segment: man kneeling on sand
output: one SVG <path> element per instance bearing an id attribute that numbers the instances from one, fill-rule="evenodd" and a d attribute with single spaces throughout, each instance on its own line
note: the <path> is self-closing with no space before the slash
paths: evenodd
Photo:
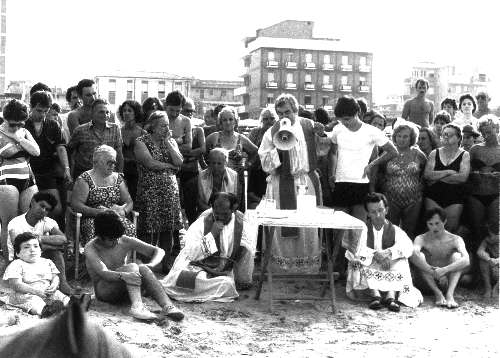
<path id="1" fill-rule="evenodd" d="M 446 212 L 439 207 L 428 210 L 424 216 L 425 221 L 429 231 L 416 237 L 414 243 L 414 253 L 410 260 L 417 268 L 417 275 L 424 280 L 414 280 L 416 286 L 422 290 L 429 289 L 434 293 L 436 305 L 452 309 L 459 307 L 454 298 L 454 292 L 462 273 L 469 265 L 469 256 L 466 250 L 464 242 L 462 238 L 445 230 L 446 218 Z M 442 294 L 446 289 L 446 295 Z"/>
<path id="2" fill-rule="evenodd" d="M 131 303 L 130 314 L 135 318 L 143 320 L 152 320 L 158 318 L 156 314 L 149 311 L 143 304 L 141 293 L 141 285 L 146 291 L 162 307 L 162 315 L 177 321 L 182 320 L 184 316 L 182 312 L 174 306 L 160 283 L 150 269 L 160 263 L 165 254 L 163 250 L 143 242 L 137 239 L 123 235 L 125 228 L 117 214 L 110 210 L 97 215 L 94 222 L 96 238 L 87 243 L 85 247 L 86 266 L 93 283 L 95 294 L 98 299 L 110 303 L 118 303 L 129 297 Z M 146 257 L 151 257 L 150 263 L 146 264 L 126 263 L 134 250 Z"/>

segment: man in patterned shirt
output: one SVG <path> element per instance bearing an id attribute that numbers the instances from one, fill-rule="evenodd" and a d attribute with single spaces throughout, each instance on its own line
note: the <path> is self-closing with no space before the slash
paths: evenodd
<path id="1" fill-rule="evenodd" d="M 117 124 L 109 122 L 110 114 L 107 101 L 100 99 L 96 99 L 92 105 L 92 120 L 77 127 L 73 133 L 67 148 L 72 151 L 73 168 L 72 173 L 73 179 L 76 179 L 79 175 L 88 170 L 92 169 L 92 160 L 94 149 L 99 146 L 105 144 L 110 146 L 116 150 L 117 154 L 117 159 L 116 170 L 121 173 L 123 169 L 122 139 L 120 130 Z"/>

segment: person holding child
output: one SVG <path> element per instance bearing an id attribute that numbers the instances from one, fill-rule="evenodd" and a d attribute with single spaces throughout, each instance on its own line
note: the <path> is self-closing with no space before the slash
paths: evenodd
<path id="1" fill-rule="evenodd" d="M 16 237 L 14 243 L 14 250 L 17 258 L 6 269 L 3 279 L 8 281 L 13 292 L 9 298 L 10 303 L 23 309 L 29 313 L 45 318 L 62 311 L 63 307 L 68 304 L 70 298 L 58 290 L 59 284 L 59 271 L 51 260 L 47 259 L 41 257 L 41 252 L 40 240 L 38 236 L 30 232 L 25 232 Z"/>

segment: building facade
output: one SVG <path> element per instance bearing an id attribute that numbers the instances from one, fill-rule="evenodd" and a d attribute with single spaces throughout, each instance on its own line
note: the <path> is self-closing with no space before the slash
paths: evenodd
<path id="1" fill-rule="evenodd" d="M 97 90 L 100 97 L 106 99 L 114 110 L 117 110 L 120 104 L 127 100 L 134 100 L 142 104 L 145 99 L 149 97 L 157 97 L 161 99 L 165 98 L 167 94 L 177 89 L 186 96 L 190 96 L 190 85 L 193 78 L 184 77 L 172 74 L 161 72 L 150 72 L 120 73 L 116 73 L 96 76 L 95 79 Z"/>
<path id="2" fill-rule="evenodd" d="M 7 33 L 6 24 L 7 0 L 1 0 L 0 9 L 0 94 L 4 94 L 6 87 L 5 77 L 6 69 L 6 42 L 7 36 L 6 38 Z"/>
<path id="3" fill-rule="evenodd" d="M 203 115 L 207 109 L 221 104 L 231 106 L 240 107 L 242 104 L 241 96 L 235 96 L 234 91 L 243 85 L 243 81 L 227 81 L 195 79 L 191 81 L 190 88 L 191 88 L 189 97 L 195 101 L 197 114 Z"/>
<path id="4" fill-rule="evenodd" d="M 322 107 L 329 111 L 333 110 L 336 100 L 343 95 L 351 95 L 357 98 L 364 97 L 370 106 L 372 102 L 372 53 L 363 51 L 355 51 L 342 44 L 339 39 L 319 38 L 313 37 L 313 31 L 314 23 L 310 21 L 295 21 L 287 20 L 263 29 L 256 30 L 256 37 L 245 38 L 245 46 L 248 52 L 244 57 L 245 72 L 243 76 L 243 86 L 235 90 L 235 95 L 242 97 L 243 105 L 240 112 L 247 112 L 249 117 L 257 118 L 261 110 L 274 102 L 277 97 L 284 92 L 293 94 L 304 107 L 309 110 Z"/>

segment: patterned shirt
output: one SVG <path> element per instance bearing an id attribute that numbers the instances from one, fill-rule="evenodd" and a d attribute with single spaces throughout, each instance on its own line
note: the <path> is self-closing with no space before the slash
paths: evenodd
<path id="1" fill-rule="evenodd" d="M 115 123 L 106 122 L 106 126 L 102 132 L 94 126 L 93 120 L 91 122 L 78 126 L 73 133 L 67 148 L 72 151 L 75 168 L 79 168 L 85 171 L 92 169 L 93 165 L 92 159 L 95 148 L 101 145 L 108 145 L 120 153 L 122 152 L 122 147 L 123 143 L 120 129 Z M 120 170 L 122 168 L 116 168 Z"/>

